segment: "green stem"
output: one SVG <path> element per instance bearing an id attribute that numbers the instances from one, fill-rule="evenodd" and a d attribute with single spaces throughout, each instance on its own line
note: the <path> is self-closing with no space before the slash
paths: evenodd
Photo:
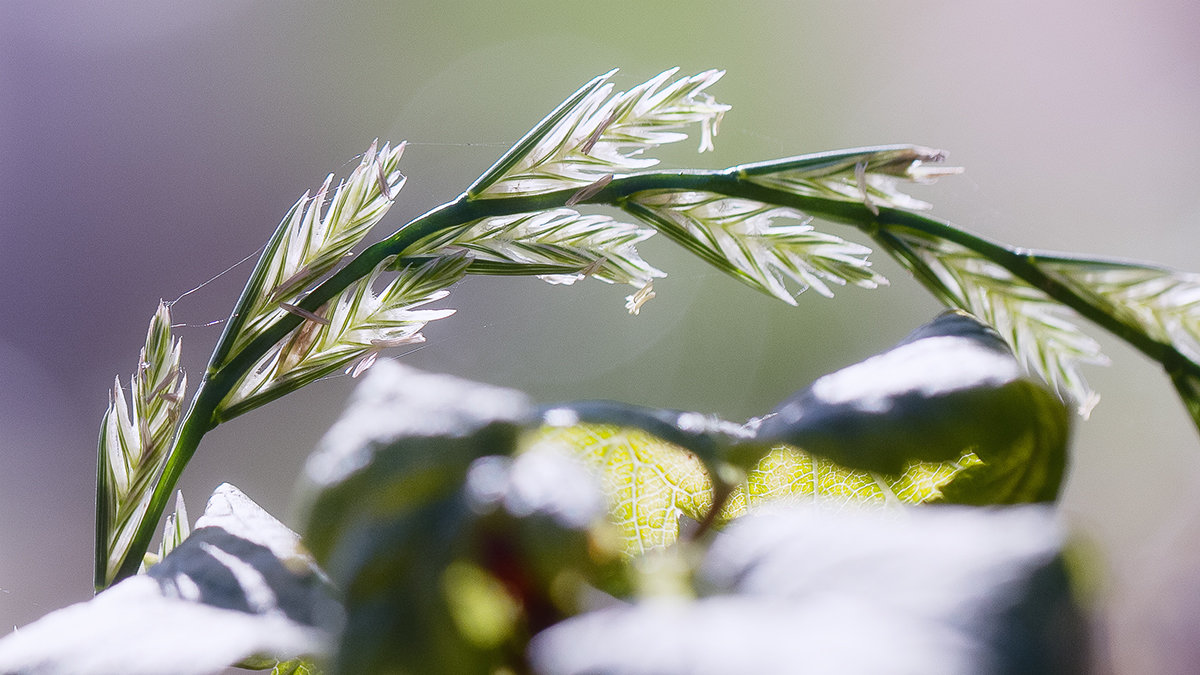
<path id="1" fill-rule="evenodd" d="M 1043 268 L 1043 261 L 1062 258 L 1056 254 L 1008 247 L 962 231 L 946 223 L 913 213 L 891 209 L 881 210 L 880 223 L 885 227 L 902 227 L 926 233 L 961 245 L 1000 265 L 1020 279 L 1115 335 L 1162 365 L 1168 373 L 1183 372 L 1200 375 L 1200 366 L 1181 352 L 1172 344 L 1154 338 L 1139 326 L 1107 311 L 1106 307 L 1061 281 Z"/>
<path id="2" fill-rule="evenodd" d="M 1184 376 L 1200 379 L 1200 366 L 1169 344 L 1158 340 L 1047 273 L 1038 261 L 1062 259 L 1060 255 L 1008 247 L 960 230 L 943 221 L 912 212 L 880 206 L 877 215 L 863 203 L 818 196 L 796 194 L 752 183 L 747 177 L 783 168 L 839 160 L 862 150 L 794 157 L 713 171 L 700 170 L 639 173 L 615 179 L 583 203 L 616 206 L 637 212 L 629 197 L 650 190 L 699 190 L 789 207 L 823 219 L 854 226 L 881 243 L 941 300 L 952 305 L 958 300 L 892 232 L 892 228 L 906 228 L 954 242 L 1002 266 L 1017 277 L 1113 333 L 1164 366 L 1177 383 Z M 303 318 L 288 313 L 234 355 L 227 354 L 239 326 L 239 312 L 250 301 L 244 291 L 210 361 L 210 366 L 193 399 L 165 467 L 153 491 L 149 505 L 116 576 L 116 581 L 135 574 L 179 478 L 206 433 L 229 417 L 220 415 L 220 404 L 258 360 L 299 325 Z M 367 274 L 389 256 L 426 253 L 413 246 L 431 235 L 484 218 L 562 207 L 578 190 L 569 189 L 538 195 L 472 199 L 467 193 L 418 217 L 386 239 L 372 245 L 302 299 L 298 306 L 313 312 Z M 98 543 L 98 557 L 105 547 Z"/>
<path id="3" fill-rule="evenodd" d="M 642 174 L 615 180 L 588 202 L 620 205 L 632 195 L 648 189 L 701 190 L 793 208 L 818 218 L 850 225 L 877 239 L 907 267 L 914 269 L 911 258 L 906 258 L 889 232 L 890 228 L 904 228 L 920 232 L 958 244 L 1001 266 L 1018 278 L 1112 333 L 1164 366 L 1168 373 L 1185 372 L 1200 377 L 1200 366 L 1169 343 L 1154 338 L 1138 326 L 1109 313 L 1104 306 L 1057 279 L 1042 268 L 1042 261 L 1080 260 L 1100 260 L 1010 247 L 964 231 L 946 222 L 919 213 L 880 206 L 876 215 L 863 203 L 790 193 L 743 181 L 737 166 L 718 173 L 688 172 Z M 915 272 L 918 278 L 945 302 L 949 293 L 922 264 Z"/>

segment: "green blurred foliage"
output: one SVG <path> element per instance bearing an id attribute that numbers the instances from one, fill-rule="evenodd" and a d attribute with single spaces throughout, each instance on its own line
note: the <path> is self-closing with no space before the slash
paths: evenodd
<path id="1" fill-rule="evenodd" d="M 969 174 L 925 192 L 940 216 L 1016 244 L 1131 256 L 1197 269 L 1193 159 L 1200 151 L 1195 3 L 1186 0 L 984 4 L 937 0 L 909 2 L 608 3 L 293 3 L 286 8 L 251 1 L 181 7 L 129 0 L 116 3 L 5 3 L 0 9 L 0 187 L 7 213 L 2 231 L 0 360 L 6 385 L 0 393 L 0 540 L 0 620 L 22 625 L 53 607 L 89 597 L 96 424 L 115 370 L 135 356 L 147 316 L 161 296 L 173 298 L 257 249 L 301 190 L 376 137 L 414 141 L 404 167 L 411 180 L 385 230 L 453 196 L 568 91 L 615 65 L 628 85 L 670 66 L 730 69 L 716 94 L 734 105 L 718 139 L 711 166 L 835 147 L 907 141 L 946 147 Z M 466 284 L 455 293 L 459 316 L 430 334 L 430 346 L 403 358 L 414 365 L 517 386 L 544 401 L 595 396 L 744 417 L 767 408 L 792 386 L 892 344 L 937 308 L 888 261 L 879 262 L 893 287 L 803 300 L 799 309 L 777 306 L 658 241 L 643 252 L 672 275 L 636 321 L 621 310 L 620 293 L 606 287 L 547 288 L 532 280 Z M 1106 556 L 1105 582 L 1117 590 L 1114 652 L 1135 670 L 1163 671 L 1148 647 L 1178 626 L 1164 626 L 1159 608 L 1180 598 L 1169 579 L 1191 578 L 1169 561 L 1195 558 L 1200 509 L 1195 432 L 1164 381 L 1129 350 L 1108 341 L 1115 367 L 1088 374 L 1105 398 L 1088 423 L 1079 425 L 1063 506 L 1065 517 Z M 232 478 L 273 512 L 286 512 L 292 475 L 343 405 L 351 383 L 334 380 L 213 433 L 181 487 L 196 499 Z M 245 278 L 235 271 L 175 306 L 180 320 L 198 325 L 222 318 Z M 215 329 L 183 330 L 190 371 L 198 374 Z"/>

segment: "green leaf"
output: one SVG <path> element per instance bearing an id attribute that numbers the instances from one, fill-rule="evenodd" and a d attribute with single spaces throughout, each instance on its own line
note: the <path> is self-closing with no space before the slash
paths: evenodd
<path id="1" fill-rule="evenodd" d="M 606 555 L 601 499 L 588 471 L 563 455 L 529 452 L 513 460 L 521 428 L 536 421 L 532 405 L 518 392 L 418 372 L 387 361 L 367 376 L 345 416 L 334 426 L 308 464 L 305 479 L 307 544 L 343 593 L 348 618 L 335 663 L 337 673 L 387 672 L 440 673 L 483 672 L 510 667 L 528 635 L 575 611 L 583 583 L 600 583 L 599 567 L 619 561 L 614 548 Z"/>
<path id="2" fill-rule="evenodd" d="M 528 647 L 533 670 L 542 675 L 605 673 L 644 675 L 801 672 L 870 675 L 878 673 L 988 673 L 993 675 L 1072 674 L 1088 672 L 1086 619 L 1071 597 L 1066 570 L 1058 555 L 1063 542 L 1052 508 L 1031 506 L 989 510 L 964 508 L 912 509 L 900 516 L 875 510 L 825 509 L 806 504 L 743 517 L 716 535 L 700 563 L 672 560 L 694 572 L 694 583 L 672 596 L 645 597 L 610 605 L 566 620 L 535 636 Z"/>
<path id="3" fill-rule="evenodd" d="M 310 661 L 303 659 L 295 659 L 282 662 L 276 662 L 271 671 L 271 675 L 321 675 L 323 671 Z"/>
<path id="4" fill-rule="evenodd" d="M 757 506 L 780 500 L 892 505 L 937 501 L 983 505 L 1054 500 L 1065 471 L 1069 417 L 1056 396 L 1021 375 L 1010 350 L 993 330 L 962 312 L 949 312 L 917 331 L 893 350 L 820 379 L 762 419 L 739 425 L 696 413 L 650 409 L 610 402 L 561 403 L 543 409 L 546 426 L 530 435 L 530 447 L 554 447 L 577 456 L 598 471 L 614 524 L 619 528 L 626 553 L 635 555 L 671 544 L 678 538 L 680 516 L 704 522 L 714 502 L 713 476 L 728 461 L 748 471 L 724 503 L 717 522 L 728 521 Z"/>
<path id="5" fill-rule="evenodd" d="M 683 515 L 698 521 L 703 519 L 713 504 L 712 482 L 701 460 L 680 446 L 667 442 L 640 429 L 603 425 L 574 425 L 567 427 L 545 427 L 531 434 L 526 442 L 533 448 L 553 449 L 571 454 L 583 460 L 597 472 L 602 490 L 607 500 L 609 516 L 621 535 L 623 550 L 630 554 L 640 554 L 652 549 L 665 547 L 677 539 L 679 528 L 679 517 Z"/>
<path id="6" fill-rule="evenodd" d="M 967 470 L 982 462 L 970 451 L 959 458 L 943 462 L 910 462 L 900 473 L 890 474 L 852 469 L 790 446 L 778 446 L 763 456 L 749 473 L 745 484 L 731 496 L 724 509 L 723 519 L 728 520 L 742 515 L 753 508 L 781 501 L 808 501 L 831 503 L 889 506 L 926 503 L 942 498 L 944 489 Z"/>
<path id="7" fill-rule="evenodd" d="M 1065 466 L 1069 419 L 1060 401 L 1021 375 L 1019 365 L 996 331 L 963 312 L 947 312 L 887 352 L 822 378 L 780 405 L 758 428 L 758 440 L 786 442 L 849 467 L 887 473 L 899 473 L 908 461 L 956 461 L 967 451 L 973 452 L 990 471 L 1026 473 L 1026 480 L 1008 485 L 999 501 L 1042 501 L 1056 496 Z"/>
<path id="8" fill-rule="evenodd" d="M 630 556 L 672 545 L 679 536 L 681 516 L 703 522 L 714 502 L 713 483 L 703 461 L 691 452 L 637 427 L 593 424 L 567 426 L 546 426 L 532 433 L 526 442 L 533 448 L 554 449 L 579 457 L 597 472 L 608 506 L 609 517 L 621 535 L 622 549 Z M 725 501 L 717 521 L 725 523 L 757 507 L 781 501 L 812 501 L 879 505 L 916 504 L 942 499 L 942 488 L 966 469 L 981 462 L 972 452 L 948 462 L 911 462 L 902 472 L 892 475 L 848 468 L 783 444 L 770 450 L 758 460 Z"/>
<path id="9" fill-rule="evenodd" d="M 340 623 L 342 613 L 325 578 L 299 543 L 299 537 L 256 505 L 237 489 L 227 484 L 217 488 L 191 535 L 148 571 L 119 582 L 92 599 L 55 611 L 0 640 L 0 673 L 56 673 L 76 675 L 160 675 L 208 675 L 261 653 L 283 659 L 326 654 Z"/>

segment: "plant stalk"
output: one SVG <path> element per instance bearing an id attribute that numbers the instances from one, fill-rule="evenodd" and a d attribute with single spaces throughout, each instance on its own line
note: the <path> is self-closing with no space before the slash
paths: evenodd
<path id="1" fill-rule="evenodd" d="M 614 206 L 634 210 L 629 197 L 648 190 L 693 190 L 710 192 L 793 208 L 815 217 L 855 227 L 880 243 L 941 300 L 950 304 L 955 300 L 924 265 L 890 233 L 895 228 L 915 230 L 959 244 L 1001 266 L 1020 279 L 1122 339 L 1161 364 L 1177 384 L 1184 376 L 1200 381 L 1200 366 L 1168 343 L 1155 339 L 1139 327 L 1106 311 L 1102 306 L 1053 277 L 1039 265 L 1039 260 L 1062 259 L 1060 255 L 1009 247 L 963 231 L 945 222 L 918 213 L 880 206 L 875 214 L 865 203 L 792 193 L 749 182 L 747 168 L 760 175 L 774 167 L 796 166 L 810 160 L 807 155 L 710 171 L 698 170 L 642 172 L 614 178 L 608 185 L 580 203 Z M 113 583 L 135 574 L 179 479 L 206 433 L 228 418 L 220 415 L 220 405 L 254 364 L 304 320 L 295 314 L 287 314 L 235 354 L 228 354 L 240 323 L 239 314 L 250 301 L 244 291 L 213 353 L 211 362 L 180 428 L 168 460 Z M 369 247 L 298 302 L 300 308 L 313 312 L 362 278 L 388 257 L 424 253 L 412 247 L 428 236 L 487 217 L 526 213 L 565 206 L 579 190 L 569 189 L 537 195 L 478 198 L 465 193 L 411 221 L 389 237 Z M 97 556 L 104 555 L 104 542 L 97 542 Z M 1200 412 L 1192 416 L 1200 430 Z"/>

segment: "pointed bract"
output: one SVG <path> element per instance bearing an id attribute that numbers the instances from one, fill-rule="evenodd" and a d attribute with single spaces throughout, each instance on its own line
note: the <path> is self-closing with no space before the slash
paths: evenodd
<path id="1" fill-rule="evenodd" d="M 377 294 L 372 288 L 394 263 L 392 259 L 385 260 L 367 277 L 350 286 L 322 312 L 328 323 L 307 320 L 259 360 L 224 401 L 216 415 L 221 419 L 228 419 L 275 399 L 340 369 L 359 370 L 355 362 L 388 347 L 419 342 L 424 339 L 420 332 L 428 322 L 450 316 L 454 309 L 422 310 L 417 307 L 442 299 L 449 294 L 448 288 L 464 276 L 471 260 L 462 253 L 434 258 L 423 265 L 403 267 L 396 278 Z"/>
<path id="2" fill-rule="evenodd" d="M 161 302 L 150 324 L 146 342 L 140 354 L 139 366 L 130 384 L 131 401 L 127 401 L 119 380 L 114 383 L 109 406 L 103 419 L 98 451 L 99 472 L 97 488 L 97 539 L 96 583 L 99 588 L 107 585 L 128 553 L 128 546 L 147 508 L 155 481 L 167 459 L 181 411 L 187 381 L 180 368 L 180 341 L 171 336 L 169 306 Z"/>
<path id="3" fill-rule="evenodd" d="M 488 175 L 469 192 L 473 197 L 486 198 L 534 195 L 559 190 L 585 187 L 608 175 L 647 168 L 657 164 L 658 160 L 644 155 L 646 150 L 687 139 L 684 128 L 697 123 L 701 129 L 700 153 L 710 149 L 720 119 L 730 106 L 718 103 L 704 90 L 721 78 L 725 71 L 711 70 L 666 83 L 678 71 L 671 69 L 628 91 L 612 94 L 613 85 L 596 83 L 587 91 L 581 91 L 573 105 L 546 120 L 547 127 L 534 129 L 539 134 L 524 140 L 516 156 L 507 156 L 501 175 Z"/>
<path id="4" fill-rule="evenodd" d="M 625 205 L 627 211 L 653 224 L 666 235 L 713 265 L 751 285 L 792 305 L 797 304 L 794 295 L 785 282 L 790 281 L 799 287 L 796 293 L 812 288 L 822 295 L 833 297 L 829 284 L 843 285 L 848 282 L 864 288 L 873 288 L 887 284 L 886 279 L 872 269 L 866 259 L 870 248 L 813 230 L 810 217 L 793 209 L 706 192 L 661 190 L 635 193 Z M 778 220 L 791 220 L 797 224 L 777 225 Z"/>
<path id="5" fill-rule="evenodd" d="M 1154 338 L 1170 344 L 1195 361 L 1200 362 L 1200 274 L 1183 272 L 1156 266 L 1129 262 L 1062 259 L 1045 262 L 1055 277 L 1104 303 L 1108 311 L 1141 329 Z"/>
<path id="6" fill-rule="evenodd" d="M 862 202 L 877 215 L 879 206 L 919 210 L 931 208 L 928 203 L 916 199 L 900 191 L 900 182 L 931 183 L 941 176 L 961 173 L 963 168 L 940 165 L 945 158 L 945 151 L 917 146 L 886 146 L 873 148 L 808 155 L 790 160 L 779 160 L 738 166 L 736 172 L 750 182 L 795 194 Z"/>
<path id="7" fill-rule="evenodd" d="M 1005 268 L 973 251 L 955 243 L 909 230 L 896 230 L 896 239 L 932 270 L 949 303 L 971 313 L 997 330 L 1006 340 L 1025 368 L 1047 382 L 1060 397 L 1074 404 L 1079 414 L 1086 419 L 1099 400 L 1099 396 L 1088 384 L 1080 370 L 1081 365 L 1107 365 L 1110 361 L 1101 351 L 1099 343 L 1084 332 L 1077 323 L 1079 318 L 1074 311 L 1018 278 Z"/>
<path id="8" fill-rule="evenodd" d="M 233 318 L 233 338 L 223 356 L 225 361 L 233 356 L 285 314 L 282 303 L 294 304 L 301 293 L 319 281 L 335 268 L 385 215 L 406 180 L 397 168 L 406 144 L 402 142 L 394 148 L 387 144 L 377 151 L 376 142 L 372 144 L 350 176 L 338 184 L 325 204 L 334 178 L 331 173 L 312 197 L 306 192 L 286 215 L 269 243 L 253 273 Z"/>
<path id="9" fill-rule="evenodd" d="M 573 274 L 541 275 L 542 279 L 552 283 L 569 284 L 588 276 L 610 283 L 621 283 L 641 287 L 654 278 L 666 276 L 663 272 L 645 262 L 638 253 L 635 245 L 655 234 L 652 228 L 621 222 L 606 216 L 581 214 L 571 209 L 562 208 L 545 211 L 484 219 L 475 223 L 447 245 L 468 250 L 476 261 L 511 263 L 517 266 L 542 266 L 551 265 L 580 270 Z"/>

